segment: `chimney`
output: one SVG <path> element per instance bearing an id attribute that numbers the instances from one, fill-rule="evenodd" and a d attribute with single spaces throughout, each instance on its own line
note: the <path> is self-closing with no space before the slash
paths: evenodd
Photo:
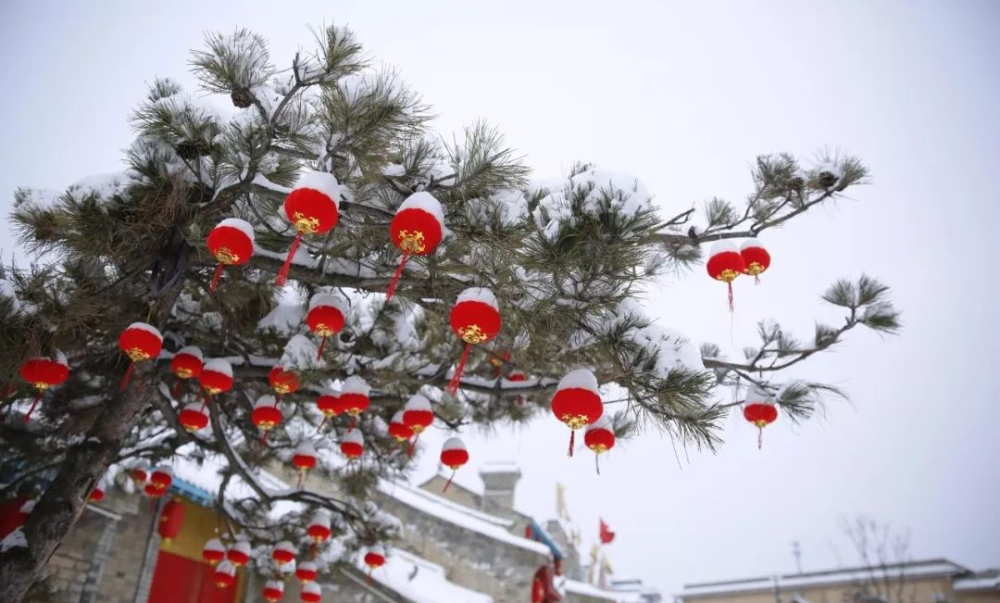
<path id="1" fill-rule="evenodd" d="M 479 474 L 484 484 L 484 491 L 481 501 L 481 511 L 502 517 L 513 517 L 515 488 L 521 476 L 520 468 L 512 462 L 488 462 L 479 469 Z"/>

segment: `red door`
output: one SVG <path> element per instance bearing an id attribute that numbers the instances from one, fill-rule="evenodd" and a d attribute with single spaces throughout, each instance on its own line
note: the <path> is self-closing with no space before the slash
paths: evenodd
<path id="1" fill-rule="evenodd" d="M 206 563 L 193 560 L 160 550 L 154 572 L 148 603 L 235 603 L 239 580 L 225 588 L 218 587 L 214 581 L 214 568 Z"/>

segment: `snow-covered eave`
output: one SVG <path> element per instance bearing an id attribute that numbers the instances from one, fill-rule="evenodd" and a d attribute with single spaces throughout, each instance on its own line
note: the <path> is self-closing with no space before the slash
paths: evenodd
<path id="1" fill-rule="evenodd" d="M 620 594 L 605 590 L 585 582 L 567 579 L 563 585 L 565 592 L 608 601 L 616 602 L 620 602 Z"/>
<path id="2" fill-rule="evenodd" d="M 1000 589 L 1000 575 L 990 577 L 974 577 L 957 579 L 952 583 L 953 590 L 963 592 L 981 590 L 996 590 Z"/>

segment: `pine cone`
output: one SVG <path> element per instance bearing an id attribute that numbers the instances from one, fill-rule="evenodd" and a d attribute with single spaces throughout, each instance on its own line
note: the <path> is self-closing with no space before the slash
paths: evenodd
<path id="1" fill-rule="evenodd" d="M 245 89 L 236 89 L 231 94 L 231 99 L 234 105 L 239 108 L 247 108 L 252 105 L 255 98 L 249 90 Z"/>
<path id="2" fill-rule="evenodd" d="M 199 152 L 197 147 L 193 142 L 184 141 L 177 145 L 175 150 L 180 158 L 186 161 L 191 161 L 197 159 L 199 156 Z"/>
<path id="3" fill-rule="evenodd" d="M 837 175 L 828 171 L 823 171 L 818 174 L 816 179 L 819 186 L 825 189 L 828 189 L 834 186 L 839 179 Z"/>

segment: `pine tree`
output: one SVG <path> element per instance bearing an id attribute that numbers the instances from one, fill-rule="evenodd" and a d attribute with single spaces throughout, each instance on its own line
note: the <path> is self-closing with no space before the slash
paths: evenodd
<path id="1" fill-rule="evenodd" d="M 157 79 L 130 119 L 136 133 L 122 174 L 101 180 L 89 179 L 60 194 L 18 189 L 11 222 L 34 262 L 30 267 L 5 266 L 0 274 L 0 382 L 10 384 L 0 461 L 19 468 L 0 489 L 0 496 L 32 490 L 41 475 L 50 480 L 23 529 L 29 546 L 0 553 L 0 601 L 19 601 L 81 512 L 88 494 L 102 476 L 116 474 L 140 459 L 153 464 L 168 457 L 224 459 L 218 509 L 262 546 L 301 532 L 303 522 L 293 515 L 276 527 L 266 514 L 277 501 L 292 501 L 329 512 L 353 549 L 391 539 L 398 527 L 365 498 L 379 478 L 405 475 L 408 459 L 384 428 L 412 393 L 432 398 L 437 422 L 448 427 L 524 422 L 543 412 L 560 378 L 571 369 L 590 366 L 602 384 L 618 384 L 627 392 L 627 403 L 614 419 L 619 438 L 639 423 L 665 430 L 680 444 L 715 449 L 720 420 L 739 405 L 721 391 L 753 383 L 774 396 L 784 418 L 807 420 L 835 386 L 781 378 L 781 371 L 839 344 L 846 332 L 860 326 L 891 334 L 900 326 L 886 286 L 867 276 L 835 283 L 822 298 L 845 311 L 840 327 L 818 325 L 810 343 L 801 343 L 774 322 L 760 323 L 758 346 L 744 350 L 744 360 L 728 360 L 714 344 L 697 349 L 681 335 L 650 322 L 635 299 L 664 271 L 682 271 L 702 263 L 706 243 L 758 236 L 866 181 L 867 171 L 856 157 L 832 156 L 809 170 L 785 154 L 757 157 L 749 198 L 737 206 L 719 199 L 665 218 L 639 182 L 577 163 L 561 184 L 532 185 L 528 168 L 495 128 L 477 122 L 446 144 L 429 130 L 430 108 L 391 71 L 373 69 L 351 31 L 331 26 L 315 34 L 315 51 L 297 54 L 289 70 L 273 66 L 264 39 L 246 30 L 210 37 L 189 63 L 203 90 L 190 94 L 170 79 Z M 305 238 L 290 268 L 290 287 L 276 289 L 275 276 L 296 232 L 283 217 L 282 202 L 305 169 L 329 172 L 343 185 L 339 225 L 326 235 Z M 168 358 L 184 345 L 199 345 L 207 358 L 227 358 L 234 367 L 235 388 L 209 402 L 210 427 L 191 434 L 179 425 L 178 411 L 199 396 L 189 384 L 175 397 Z M 401 255 L 387 237 L 389 223 L 400 204 L 415 192 L 428 192 L 442 203 L 449 233 L 435 254 L 410 258 L 391 302 L 383 296 Z M 444 392 L 463 343 L 448 329 L 448 310 L 458 294 L 471 285 L 490 288 L 498 297 L 504 325 L 496 342 L 474 348 L 457 397 Z M 354 374 L 370 383 L 372 406 L 357 422 L 366 444 L 363 463 L 331 462 L 350 419 L 341 416 L 325 422 L 313 404 L 318 393 Z M 228 268 L 216 292 L 208 291 L 217 262 L 206 249 L 206 236 L 220 219 L 239 216 L 253 225 L 257 248 L 248 266 Z M 287 464 L 292 451 L 304 438 L 315 441 L 331 488 L 275 490 L 262 484 L 259 471 Z M 250 417 L 254 402 L 269 391 L 268 372 L 277 363 L 297 371 L 305 387 L 282 398 L 283 423 L 262 443 Z M 16 375 L 25 359 L 65 353 L 72 371 L 66 384 L 47 392 L 30 423 L 20 419 L 34 393 Z M 120 332 L 135 320 L 153 323 L 165 336 L 161 360 L 138 365 L 126 390 L 118 388 L 129 361 L 116 346 Z M 310 296 L 323 292 L 339 296 L 349 309 L 346 326 L 317 359 L 317 341 L 301 322 Z M 239 481 L 254 493 L 242 500 L 226 490 Z M 225 110 L 207 93 L 229 95 L 233 108 Z M 522 381 L 507 380 L 517 370 L 529 377 Z"/>

